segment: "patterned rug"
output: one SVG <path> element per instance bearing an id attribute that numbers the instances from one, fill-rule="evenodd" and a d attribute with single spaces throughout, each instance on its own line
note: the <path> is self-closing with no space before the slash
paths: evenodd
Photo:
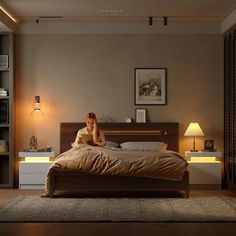
<path id="1" fill-rule="evenodd" d="M 0 209 L 0 221 L 27 222 L 42 222 L 83 221 L 97 221 L 130 222 L 134 221 L 151 222 L 155 221 L 160 222 L 173 221 L 182 222 L 211 221 L 209 222 L 222 221 L 236 221 L 236 199 L 231 197 L 192 197 L 188 199 L 176 198 L 56 198 L 52 199 L 48 198 L 41 198 L 38 196 L 19 196 L 6 206 Z"/>

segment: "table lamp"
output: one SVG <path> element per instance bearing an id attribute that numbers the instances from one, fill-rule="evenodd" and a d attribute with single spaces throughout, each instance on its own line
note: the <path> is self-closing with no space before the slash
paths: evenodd
<path id="1" fill-rule="evenodd" d="M 193 137 L 193 150 L 192 148 L 191 152 L 196 152 L 199 151 L 195 149 L 195 137 L 205 136 L 204 135 L 204 134 L 199 124 L 200 123 L 195 122 L 191 122 L 188 127 L 184 134 L 184 136 L 188 136 Z"/>

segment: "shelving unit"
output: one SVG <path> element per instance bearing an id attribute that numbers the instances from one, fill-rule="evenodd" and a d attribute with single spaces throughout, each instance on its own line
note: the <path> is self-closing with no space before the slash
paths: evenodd
<path id="1" fill-rule="evenodd" d="M 225 167 L 226 185 L 230 190 L 236 194 L 236 124 L 235 126 L 236 118 L 236 26 L 234 26 L 225 34 L 224 39 L 224 145 Z"/>
<path id="2" fill-rule="evenodd" d="M 0 32 L 0 55 L 8 55 L 8 68 L 1 68 L 1 61 L 0 66 L 0 88 L 4 88 L 7 92 L 7 96 L 0 96 L 0 140 L 5 140 L 7 143 L 8 149 L 7 147 L 7 152 L 0 152 L 0 188 L 6 188 L 14 186 L 14 177 L 15 153 L 14 148 L 15 144 L 14 139 L 14 62 L 14 37 L 13 33 L 4 33 Z"/>

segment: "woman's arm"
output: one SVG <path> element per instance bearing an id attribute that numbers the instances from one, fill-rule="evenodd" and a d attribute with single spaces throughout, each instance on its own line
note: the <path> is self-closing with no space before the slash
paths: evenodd
<path id="1" fill-rule="evenodd" d="M 93 136 L 93 140 L 95 144 L 97 142 L 99 137 L 98 136 L 98 125 L 95 119 L 94 124 L 94 126 L 92 134 Z"/>
<path id="2" fill-rule="evenodd" d="M 77 144 L 82 144 L 83 142 L 81 137 L 82 135 L 81 131 L 80 129 L 77 133 L 77 135 L 74 143 Z"/>
<path id="3" fill-rule="evenodd" d="M 93 140 L 95 141 L 93 142 L 99 146 L 105 146 L 106 142 L 105 137 L 102 131 L 100 129 L 99 132 L 99 138 L 98 136 L 97 140 Z"/>

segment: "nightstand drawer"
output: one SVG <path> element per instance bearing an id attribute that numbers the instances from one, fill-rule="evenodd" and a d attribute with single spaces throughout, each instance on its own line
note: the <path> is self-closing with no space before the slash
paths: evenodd
<path id="1" fill-rule="evenodd" d="M 32 184 L 30 185 L 37 184 L 35 185 L 40 184 L 45 184 L 46 174 L 45 172 L 45 174 L 35 173 L 31 174 L 21 173 L 19 175 L 19 181 L 20 185 L 25 184 Z"/>
<path id="2" fill-rule="evenodd" d="M 188 168 L 190 175 L 190 180 L 189 178 L 190 184 L 201 184 L 216 185 L 220 185 L 221 183 L 221 164 L 220 162 L 212 163 L 197 163 L 189 162 L 188 164 Z"/>
<path id="3" fill-rule="evenodd" d="M 19 165 L 19 173 L 47 173 L 52 163 L 53 162 L 41 163 L 34 163 L 20 162 Z"/>

